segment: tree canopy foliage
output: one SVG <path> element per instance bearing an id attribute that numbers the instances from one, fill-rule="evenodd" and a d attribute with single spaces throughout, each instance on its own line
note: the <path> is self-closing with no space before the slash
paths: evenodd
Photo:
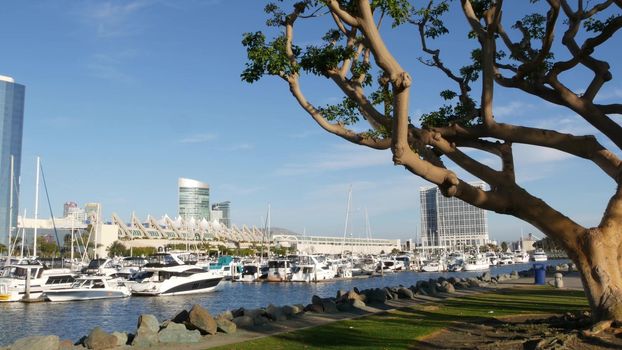
<path id="1" fill-rule="evenodd" d="M 615 36 L 622 25 L 622 0 L 581 1 L 555 0 L 521 2 L 496 0 L 424 1 L 390 0 L 303 0 L 268 3 L 265 9 L 268 18 L 265 30 L 245 34 L 242 41 L 247 50 L 248 60 L 241 79 L 252 84 L 265 76 L 274 76 L 284 80 L 295 100 L 321 128 L 350 142 L 380 150 L 390 150 L 394 163 L 437 185 L 445 196 L 454 196 L 479 207 L 525 220 L 559 243 L 580 268 L 584 284 L 596 319 L 622 320 L 622 247 L 620 237 L 622 230 L 622 163 L 619 155 L 622 148 L 622 126 L 612 117 L 622 114 L 622 103 L 599 103 L 598 96 L 612 79 L 611 64 L 619 63 L 599 56 L 602 48 L 615 46 Z M 590 162 L 616 185 L 598 227 L 585 227 L 519 185 L 516 180 L 514 147 L 517 143 L 554 149 Z M 492 112 L 497 89 L 508 89 L 564 108 L 593 127 L 594 135 L 578 135 L 557 130 L 502 122 Z M 417 121 L 412 120 L 411 103 L 429 86 L 404 68 L 414 62 L 436 71 L 448 84 L 438 92 L 443 101 L 437 108 L 424 112 Z M 304 95 L 302 76 L 327 79 L 344 94 L 340 103 L 322 106 L 315 105 Z M 399 58 L 384 39 L 392 32 L 400 32 L 399 45 L 412 45 L 413 53 Z M 295 42 L 295 31 L 309 22 L 317 23 L 315 41 L 305 37 L 306 46 Z M 471 42 L 471 48 L 461 64 L 454 64 L 460 54 L 440 50 L 448 47 L 446 42 Z M 448 161 L 489 185 L 488 189 L 481 189 L 466 182 L 447 165 Z M 481 151 L 497 160 L 497 168 L 471 155 L 470 150 Z"/>

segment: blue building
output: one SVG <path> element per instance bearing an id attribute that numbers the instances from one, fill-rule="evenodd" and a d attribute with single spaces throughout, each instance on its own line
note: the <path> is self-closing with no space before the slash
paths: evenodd
<path id="1" fill-rule="evenodd" d="M 25 86 L 20 84 L 16 84 L 12 78 L 4 76 L 0 76 L 0 243 L 7 244 L 8 240 L 9 225 L 16 227 L 17 225 L 19 182 L 21 163 L 24 108 Z M 11 156 L 13 156 L 13 205 L 12 218 L 10 218 L 11 188 Z M 17 231 L 13 230 L 13 234 Z"/>

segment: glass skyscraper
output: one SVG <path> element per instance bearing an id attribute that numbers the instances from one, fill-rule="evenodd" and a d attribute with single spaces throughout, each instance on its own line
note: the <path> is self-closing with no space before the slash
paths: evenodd
<path id="1" fill-rule="evenodd" d="M 14 82 L 13 78 L 0 76 L 0 243 L 7 244 L 8 240 L 9 225 L 16 227 L 17 225 L 19 181 L 21 166 L 21 160 L 24 110 L 25 86 Z M 11 215 L 10 205 L 11 201 L 11 186 L 13 186 L 13 210 Z M 13 156 L 13 184 L 11 184 L 11 156 Z M 17 232 L 13 229 L 13 235 Z"/>
<path id="2" fill-rule="evenodd" d="M 421 216 L 421 242 L 424 247 L 449 249 L 469 247 L 479 247 L 488 243 L 489 239 L 486 210 L 473 206 L 457 198 L 443 196 L 437 186 L 420 188 Z M 485 183 L 473 183 L 473 185 L 485 190 Z"/>
<path id="3" fill-rule="evenodd" d="M 179 206 L 178 211 L 180 216 L 185 219 L 190 219 L 201 220 L 204 218 L 209 221 L 210 217 L 209 192 L 209 184 L 195 180 L 184 178 L 179 178 L 178 183 Z"/>
<path id="4" fill-rule="evenodd" d="M 215 211 L 220 211 L 222 214 L 222 218 L 221 216 L 220 222 L 228 228 L 231 228 L 230 209 L 230 201 L 226 201 L 224 202 L 216 203 L 212 205 L 212 210 Z"/>

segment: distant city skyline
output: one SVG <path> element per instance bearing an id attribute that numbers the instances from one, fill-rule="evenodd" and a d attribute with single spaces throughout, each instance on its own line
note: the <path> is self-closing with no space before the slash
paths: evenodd
<path id="1" fill-rule="evenodd" d="M 276 79 L 265 79 L 251 86 L 239 80 L 247 57 L 241 44 L 242 34 L 265 28 L 264 1 L 191 1 L 177 2 L 142 0 L 84 2 L 7 2 L 3 7 L 0 36 L 5 48 L 0 74 L 9 75 L 28 87 L 24 121 L 19 214 L 31 217 L 34 209 L 35 157 L 42 156 L 52 208 L 59 213 L 65 201 L 102 203 L 103 217 L 110 218 L 113 212 L 126 219 L 134 212 L 140 217 L 177 214 L 177 180 L 181 176 L 209 182 L 211 198 L 236 204 L 232 224 L 262 226 L 270 203 L 272 225 L 311 235 L 343 235 L 349 186 L 353 188 L 349 227 L 354 232 L 365 232 L 364 210 L 367 210 L 373 238 L 415 239 L 420 233 L 419 187 L 431 185 L 392 163 L 391 152 L 358 147 L 321 130 L 291 97 L 286 84 Z M 582 225 L 596 226 L 615 184 L 591 165 L 555 150 L 516 145 L 514 151 L 518 183 Z M 501 87 L 496 90 L 494 113 L 496 120 L 583 134 L 601 135 L 571 112 Z M 444 104 L 437 93 L 447 87 L 439 73 L 419 63 L 411 46 L 416 29 L 406 26 L 387 35 L 388 45 L 413 78 L 412 121 Z M 489 237 L 499 241 L 516 240 L 522 232 L 543 235 L 529 224 L 509 216 L 488 213 Z M 326 80 L 309 81 L 305 86 L 308 99 L 318 107 L 341 100 L 341 94 Z M 464 40 L 443 51 L 449 66 L 458 67 L 469 59 L 469 40 Z M 610 68 L 614 79 L 596 100 L 610 103 L 622 98 L 619 65 Z M 296 37 L 304 44 L 312 45 L 324 34 L 301 30 Z M 467 181 L 476 180 L 447 161 L 446 165 Z M 454 17 L 447 23 L 457 26 L 467 26 L 463 18 Z M 606 58 L 620 55 L 604 48 L 598 53 Z M 49 217 L 47 206 L 40 204 L 39 217 Z M 474 151 L 473 156 L 481 160 L 488 159 Z M 408 46 L 394 39 L 408 38 Z M 489 166 L 499 167 L 490 159 Z"/>

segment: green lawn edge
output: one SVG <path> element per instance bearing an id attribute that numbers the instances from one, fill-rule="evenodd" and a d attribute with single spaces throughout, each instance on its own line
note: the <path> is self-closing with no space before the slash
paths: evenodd
<path id="1" fill-rule="evenodd" d="M 272 350 L 287 349 L 411 349 L 416 340 L 431 334 L 446 327 L 455 321 L 478 323 L 487 318 L 526 314 L 558 314 L 581 311 L 589 307 L 583 291 L 554 289 L 550 288 L 517 288 L 508 290 L 476 294 L 457 298 L 452 298 L 433 303 L 427 303 L 347 320 L 339 321 L 323 325 L 214 348 L 218 350 L 231 349 L 241 350 L 248 349 L 268 349 Z"/>

